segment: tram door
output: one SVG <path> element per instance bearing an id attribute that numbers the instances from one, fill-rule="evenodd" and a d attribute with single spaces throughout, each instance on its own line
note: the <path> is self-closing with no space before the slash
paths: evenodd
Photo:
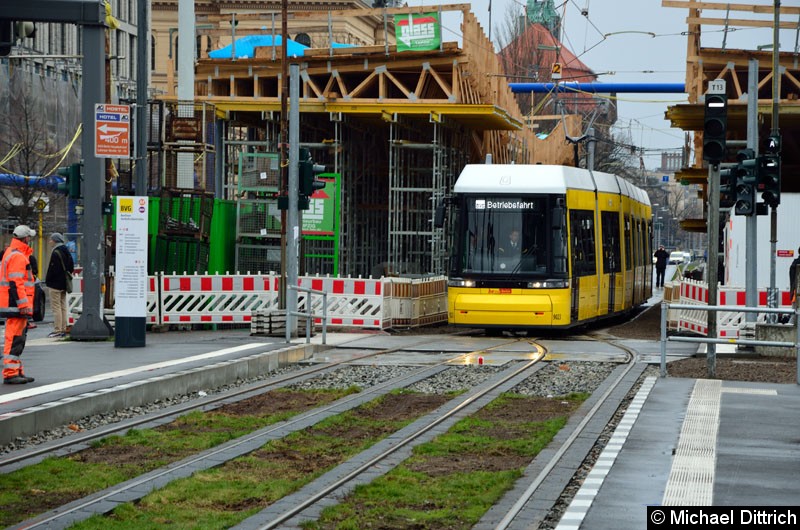
<path id="1" fill-rule="evenodd" d="M 594 214 L 593 210 L 570 210 L 569 216 L 570 222 L 571 251 L 572 263 L 572 298 L 571 323 L 596 316 L 597 310 L 598 269 L 596 251 Z"/>
<path id="2" fill-rule="evenodd" d="M 603 284 L 601 292 L 601 314 L 610 314 L 615 312 L 617 308 L 617 285 L 621 268 L 620 227 L 618 212 L 601 212 L 603 279 Z"/>

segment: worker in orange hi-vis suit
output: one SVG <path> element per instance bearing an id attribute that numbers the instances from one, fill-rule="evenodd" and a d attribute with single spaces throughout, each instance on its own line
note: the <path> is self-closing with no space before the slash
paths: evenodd
<path id="1" fill-rule="evenodd" d="M 3 383 L 8 384 L 25 384 L 34 381 L 34 378 L 25 376 L 22 368 L 21 355 L 26 342 L 28 318 L 33 312 L 34 280 L 30 267 L 29 256 L 33 253 L 30 244 L 31 238 L 35 236 L 35 231 L 24 225 L 19 225 L 14 229 L 12 242 L 3 254 L 0 264 L 0 316 L 6 317 L 5 330 L 5 339 L 3 353 Z"/>

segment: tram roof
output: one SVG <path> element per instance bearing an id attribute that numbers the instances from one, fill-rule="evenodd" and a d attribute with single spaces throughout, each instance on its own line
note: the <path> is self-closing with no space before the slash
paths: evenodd
<path id="1" fill-rule="evenodd" d="M 564 194 L 569 189 L 579 189 L 622 194 L 649 205 L 649 200 L 645 192 L 616 175 L 567 166 L 549 165 L 469 164 L 463 169 L 454 186 L 455 193 L 491 193 L 500 194 L 543 193 Z"/>

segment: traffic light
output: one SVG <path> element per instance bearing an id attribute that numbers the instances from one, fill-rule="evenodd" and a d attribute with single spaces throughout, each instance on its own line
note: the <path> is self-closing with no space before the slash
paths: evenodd
<path id="1" fill-rule="evenodd" d="M 309 208 L 309 199 L 316 191 L 325 187 L 325 182 L 316 178 L 317 173 L 325 171 L 325 166 L 313 163 L 310 152 L 307 148 L 300 148 L 299 153 L 299 209 L 305 210 Z"/>
<path id="2" fill-rule="evenodd" d="M 58 185 L 58 191 L 66 194 L 71 199 L 82 199 L 82 164 L 76 163 L 66 167 L 62 167 L 57 170 L 57 174 L 65 178 L 65 182 Z"/>
<path id="3" fill-rule="evenodd" d="M 703 134 L 703 159 L 712 163 L 719 163 L 724 159 L 726 150 L 727 110 L 727 94 L 705 94 L 705 101 Z"/>
<path id="4" fill-rule="evenodd" d="M 736 186 L 737 174 L 735 169 L 726 169 L 720 171 L 720 196 L 719 207 L 722 209 L 728 209 L 733 207 L 736 202 Z"/>
<path id="5" fill-rule="evenodd" d="M 736 175 L 736 200 L 734 208 L 736 215 L 756 215 L 756 185 L 758 177 L 757 162 L 753 149 L 743 149 L 737 154 L 738 164 L 734 171 Z"/>
<path id="6" fill-rule="evenodd" d="M 781 173 L 780 136 L 770 136 L 763 156 L 759 157 L 757 189 L 766 204 L 774 208 L 780 204 Z"/>

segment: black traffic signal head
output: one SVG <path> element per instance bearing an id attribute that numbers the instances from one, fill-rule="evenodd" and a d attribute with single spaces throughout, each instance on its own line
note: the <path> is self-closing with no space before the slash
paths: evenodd
<path id="1" fill-rule="evenodd" d="M 735 169 L 726 169 L 720 171 L 720 194 L 719 207 L 722 209 L 728 209 L 733 207 L 736 202 L 736 186 L 737 174 Z"/>
<path id="2" fill-rule="evenodd" d="M 80 199 L 82 195 L 81 185 L 82 177 L 82 164 L 76 163 L 69 166 L 57 168 L 57 174 L 64 177 L 64 183 L 58 185 L 58 191 L 66 194 L 71 199 Z"/>
<path id="3" fill-rule="evenodd" d="M 724 159 L 726 151 L 727 111 L 727 95 L 723 94 L 705 94 L 705 101 L 704 119 L 703 136 L 703 159 L 713 163 L 718 163 Z"/>
<path id="4" fill-rule="evenodd" d="M 305 148 L 300 148 L 299 153 L 299 187 L 300 209 L 308 209 L 308 200 L 316 191 L 325 187 L 325 182 L 316 178 L 316 175 L 326 170 L 325 166 L 313 163 L 309 150 Z"/>
<path id="5" fill-rule="evenodd" d="M 768 154 L 758 158 L 758 166 L 757 191 L 759 193 L 766 204 L 774 208 L 780 204 L 781 172 L 781 159 L 779 155 L 773 154 Z"/>
<path id="6" fill-rule="evenodd" d="M 737 166 L 733 171 L 736 176 L 736 199 L 734 210 L 736 215 L 756 215 L 756 201 L 757 167 L 757 160 L 753 158 L 754 154 L 753 149 L 746 149 L 741 151 L 736 155 L 739 162 Z"/>
<path id="7" fill-rule="evenodd" d="M 7 19 L 0 19 L 0 56 L 8 56 L 11 52 L 14 42 L 14 22 Z"/>

